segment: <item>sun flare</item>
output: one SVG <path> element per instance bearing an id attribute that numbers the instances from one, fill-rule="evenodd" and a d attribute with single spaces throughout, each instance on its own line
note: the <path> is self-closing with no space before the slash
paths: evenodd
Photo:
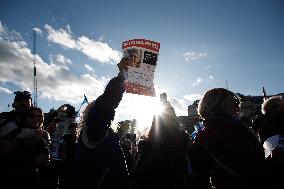
<path id="1" fill-rule="evenodd" d="M 131 106 L 128 106 L 127 111 L 131 111 L 137 121 L 136 128 L 136 132 L 142 134 L 146 134 L 149 130 L 151 126 L 153 117 L 156 114 L 160 114 L 163 110 L 163 109 L 160 103 L 160 99 L 157 97 L 153 97 L 141 96 L 135 95 L 132 100 L 131 102 Z M 130 110 L 129 107 L 133 107 Z"/>

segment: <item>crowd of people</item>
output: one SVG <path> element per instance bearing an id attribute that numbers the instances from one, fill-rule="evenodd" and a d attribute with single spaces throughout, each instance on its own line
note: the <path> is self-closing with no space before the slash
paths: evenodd
<path id="1" fill-rule="evenodd" d="M 76 112 L 74 107 L 68 104 L 64 104 L 54 111 L 45 116 L 41 108 L 32 106 L 32 100 L 30 92 L 16 92 L 12 111 L 0 113 L 0 150 L 1 184 L 10 188 L 16 188 L 19 184 L 25 188 L 32 188 L 63 189 L 68 188 L 83 189 L 93 188 L 158 189 L 162 188 L 177 189 L 194 189 L 198 188 L 211 189 L 267 187 L 274 188 L 283 185 L 281 178 L 284 165 L 284 101 L 283 96 L 274 96 L 264 100 L 262 107 L 262 114 L 253 120 L 253 128 L 248 128 L 239 117 L 241 100 L 235 93 L 223 88 L 214 88 L 207 91 L 203 96 L 198 105 L 198 113 L 202 119 L 202 128 L 192 136 L 179 123 L 174 109 L 168 100 L 161 102 L 165 110 L 158 115 L 154 115 L 150 131 L 146 137 L 138 139 L 127 137 L 122 137 L 112 129 L 115 112 L 124 94 L 124 78 L 122 73 L 127 67 L 126 59 L 122 59 L 118 64 L 119 72 L 117 76 L 110 80 L 103 93 L 94 101 L 87 105 L 80 122 L 75 122 Z"/>

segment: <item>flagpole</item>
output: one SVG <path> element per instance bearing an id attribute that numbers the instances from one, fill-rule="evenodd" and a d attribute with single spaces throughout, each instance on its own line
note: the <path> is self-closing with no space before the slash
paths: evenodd
<path id="1" fill-rule="evenodd" d="M 77 114 L 78 114 L 81 108 L 84 103 L 82 103 L 77 112 Z"/>
<path id="2" fill-rule="evenodd" d="M 226 79 L 226 88 L 228 91 L 228 81 Z"/>
<path id="3" fill-rule="evenodd" d="M 265 88 L 264 87 L 262 88 L 263 92 L 263 100 L 266 100 L 267 98 L 267 96 Z"/>

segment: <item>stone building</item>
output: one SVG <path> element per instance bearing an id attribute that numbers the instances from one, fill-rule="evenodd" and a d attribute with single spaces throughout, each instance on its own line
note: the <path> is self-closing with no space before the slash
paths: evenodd
<path id="1" fill-rule="evenodd" d="M 186 116 L 179 116 L 178 119 L 179 123 L 190 133 L 192 133 L 194 130 L 194 125 L 201 120 L 197 112 L 197 108 L 199 100 L 197 100 L 193 102 L 193 104 L 188 106 L 188 115 Z"/>

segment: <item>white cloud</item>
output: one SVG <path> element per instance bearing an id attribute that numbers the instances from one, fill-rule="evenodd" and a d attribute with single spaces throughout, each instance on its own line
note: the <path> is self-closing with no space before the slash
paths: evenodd
<path id="1" fill-rule="evenodd" d="M 207 69 L 211 68 L 211 65 L 206 65 L 205 68 Z"/>
<path id="2" fill-rule="evenodd" d="M 51 27 L 51 26 L 47 24 L 43 27 L 47 30 L 48 34 L 47 38 L 49 42 L 57 43 L 58 44 L 62 45 L 64 47 L 74 49 L 72 48 L 76 48 L 76 42 L 73 38 L 72 40 L 72 36 L 70 36 L 70 34 L 63 29 L 56 30 Z"/>
<path id="3" fill-rule="evenodd" d="M 97 78 L 88 74 L 77 76 L 64 67 L 53 63 L 49 64 L 45 63 L 37 54 L 36 59 L 37 73 L 38 95 L 39 99 L 47 99 L 72 103 L 80 103 L 83 99 L 83 94 L 93 97 L 96 97 L 101 94 L 108 79 L 104 78 Z M 33 63 L 33 55 L 30 50 L 25 45 L 26 43 L 22 41 L 16 42 L 11 42 L 8 38 L 7 40 L 3 39 L 0 32 L 0 81 L 5 82 L 9 81 L 18 86 L 23 90 L 29 90 L 33 89 Z M 9 34 L 16 34 L 14 31 Z M 9 35 L 5 36 L 9 38 Z"/>
<path id="4" fill-rule="evenodd" d="M 6 88 L 0 87 L 0 93 L 11 94 L 12 92 L 12 91 Z"/>
<path id="5" fill-rule="evenodd" d="M 2 22 L 0 20 L 0 33 L 4 32 L 4 27 L 2 26 Z"/>
<path id="6" fill-rule="evenodd" d="M 200 84 L 202 81 L 202 79 L 201 78 L 197 78 L 196 80 L 192 85 L 192 86 L 196 86 Z"/>
<path id="7" fill-rule="evenodd" d="M 174 98 L 170 98 L 169 101 L 175 110 L 176 115 L 179 116 L 183 116 L 188 114 L 187 111 L 188 105 L 185 100 L 181 99 L 180 99 L 173 97 Z"/>
<path id="8" fill-rule="evenodd" d="M 93 69 L 90 65 L 86 64 L 85 63 L 85 68 L 90 72 L 94 73 L 95 72 L 94 67 Z"/>
<path id="9" fill-rule="evenodd" d="M 103 35 L 101 35 L 98 40 L 98 41 L 102 41 L 100 42 L 105 41 L 105 36 Z"/>
<path id="10" fill-rule="evenodd" d="M 58 63 L 65 65 L 73 64 L 71 63 L 73 62 L 69 59 L 60 54 L 57 54 L 55 57 L 55 61 Z"/>
<path id="11" fill-rule="evenodd" d="M 15 41 L 21 45 L 19 46 L 25 46 L 26 44 L 27 43 L 22 40 L 22 37 L 20 33 L 15 31 L 16 30 L 9 31 L 5 28 L 6 27 L 2 25 L 1 20 L 0 22 L 0 39 L 1 39 L 11 42 Z"/>
<path id="12" fill-rule="evenodd" d="M 200 58 L 201 57 L 208 55 L 207 54 L 206 52 L 201 52 L 198 54 Z"/>
<path id="13" fill-rule="evenodd" d="M 78 37 L 78 39 L 76 40 L 72 38 L 71 33 L 71 29 L 69 25 L 68 24 L 66 28 L 67 32 L 63 29 L 56 30 L 49 25 L 45 24 L 45 29 L 47 30 L 48 34 L 47 38 L 49 42 L 56 43 L 61 45 L 66 48 L 76 49 L 77 50 L 83 53 L 90 58 L 98 61 L 101 63 L 109 63 L 118 62 L 122 56 L 121 53 L 113 49 L 106 43 L 101 42 L 90 39 L 88 37 L 84 36 Z"/>
<path id="14" fill-rule="evenodd" d="M 66 26 L 67 33 L 68 32 L 69 34 L 73 33 L 71 31 L 71 28 L 69 24 Z"/>
<path id="15" fill-rule="evenodd" d="M 186 61 L 191 62 L 192 62 L 198 59 L 207 55 L 207 53 L 205 52 L 187 51 L 189 52 L 184 53 L 184 55 L 183 55 Z"/>
<path id="16" fill-rule="evenodd" d="M 213 80 L 215 78 L 211 75 L 210 74 L 209 79 Z"/>
<path id="17" fill-rule="evenodd" d="M 79 37 L 77 42 L 78 46 L 78 50 L 82 51 L 85 54 L 90 58 L 96 60 L 97 60 L 102 63 L 113 62 L 118 62 L 121 56 L 119 52 L 112 49 L 112 47 L 111 49 L 107 43 L 104 43 L 92 40 L 84 36 L 80 36 L 82 37 Z"/>
<path id="18" fill-rule="evenodd" d="M 188 101 L 193 102 L 196 100 L 201 99 L 202 95 L 198 94 L 194 94 L 193 92 L 193 94 L 185 95 L 184 98 L 185 99 Z"/>

